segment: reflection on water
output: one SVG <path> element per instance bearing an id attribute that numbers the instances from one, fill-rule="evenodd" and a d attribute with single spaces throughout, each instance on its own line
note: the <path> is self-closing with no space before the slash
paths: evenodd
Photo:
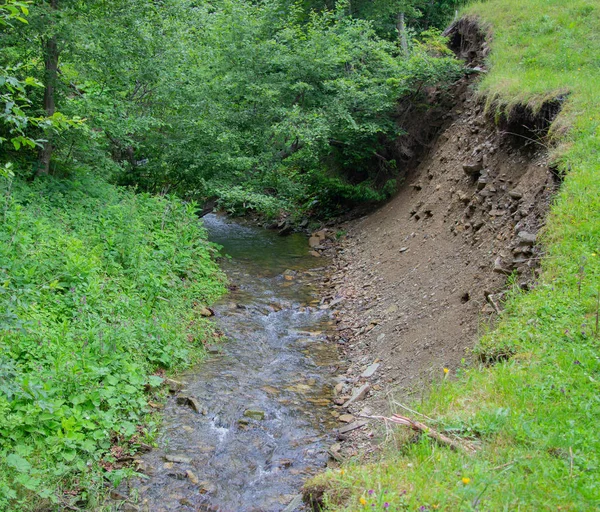
<path id="1" fill-rule="evenodd" d="M 309 256 L 306 238 L 300 235 L 285 237 L 261 229 L 240 225 L 210 214 L 204 219 L 211 239 L 224 247 L 223 252 L 232 257 L 222 264 L 231 281 L 237 288 L 216 306 L 216 320 L 229 339 L 220 347 L 221 351 L 182 378 L 187 388 L 179 394 L 194 398 L 198 412 L 172 398 L 165 409 L 164 431 L 159 441 L 160 447 L 143 458 L 153 476 L 135 485 L 142 508 L 153 512 L 170 510 L 269 511 L 282 511 L 298 492 L 304 480 L 327 462 L 326 446 L 335 423 L 329 407 L 338 363 L 335 347 L 326 343 L 322 334 L 331 326 L 329 316 L 318 309 L 313 282 L 319 277 L 315 267 L 323 264 L 321 260 Z"/>

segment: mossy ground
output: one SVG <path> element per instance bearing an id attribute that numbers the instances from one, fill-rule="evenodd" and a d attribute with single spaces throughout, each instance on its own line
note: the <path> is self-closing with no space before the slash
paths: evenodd
<path id="1" fill-rule="evenodd" d="M 477 455 L 471 456 L 440 447 L 425 437 L 418 439 L 399 431 L 381 461 L 368 465 L 353 463 L 315 478 L 307 487 L 325 489 L 330 510 L 596 510 L 600 505 L 600 372 L 598 318 L 600 286 L 600 128 L 600 4 L 590 0 L 493 0 L 472 4 L 463 14 L 475 16 L 491 36 L 490 73 L 480 82 L 479 93 L 487 97 L 489 107 L 507 112 L 518 103 L 538 108 L 548 99 L 568 95 L 561 113 L 552 126 L 548 146 L 564 181 L 552 207 L 542 238 L 546 253 L 538 286 L 529 294 L 514 290 L 498 325 L 481 339 L 475 351 L 481 354 L 512 353 L 512 358 L 489 367 L 468 367 L 432 386 L 427 399 L 412 407 L 435 421 L 426 420 L 436 429 L 445 430 L 477 443 Z"/>

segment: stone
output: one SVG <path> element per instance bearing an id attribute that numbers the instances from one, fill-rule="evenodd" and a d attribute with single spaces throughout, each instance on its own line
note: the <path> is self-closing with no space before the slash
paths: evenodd
<path id="1" fill-rule="evenodd" d="M 466 204 L 470 202 L 470 196 L 466 193 L 460 190 L 457 192 L 459 201 L 464 202 L 462 203 Z"/>
<path id="2" fill-rule="evenodd" d="M 339 304 L 344 301 L 344 298 L 340 297 L 333 300 L 329 303 L 329 305 L 331 308 Z"/>
<path id="3" fill-rule="evenodd" d="M 116 490 L 111 490 L 110 494 L 110 498 L 114 500 L 123 501 L 127 499 L 127 498 L 128 497 L 121 493 Z"/>
<path id="4" fill-rule="evenodd" d="M 520 199 L 524 196 L 523 195 L 522 193 L 515 190 L 512 190 L 508 192 L 508 194 L 509 196 L 514 199 Z"/>
<path id="5" fill-rule="evenodd" d="M 365 378 L 366 379 L 372 377 L 377 370 L 380 366 L 380 363 L 373 363 L 365 369 L 361 375 L 361 378 Z"/>
<path id="6" fill-rule="evenodd" d="M 392 314 L 397 312 L 398 310 L 398 306 L 395 304 L 393 304 L 389 306 L 385 311 L 386 314 Z"/>
<path id="7" fill-rule="evenodd" d="M 354 403 L 360 401 L 364 399 L 370 390 L 370 385 L 367 383 L 355 390 L 351 397 L 343 406 L 345 409 Z"/>
<path id="8" fill-rule="evenodd" d="M 336 385 L 334 389 L 335 394 L 338 395 L 343 391 L 343 386 L 345 385 L 341 382 L 337 384 Z"/>
<path id="9" fill-rule="evenodd" d="M 345 423 L 351 423 L 355 419 L 353 415 L 349 414 L 343 414 L 338 417 L 338 421 Z"/>
<path id="10" fill-rule="evenodd" d="M 524 245 L 532 245 L 536 243 L 537 237 L 535 234 L 524 231 L 520 231 L 517 235 L 518 238 L 520 243 Z"/>
<path id="11" fill-rule="evenodd" d="M 199 483 L 199 479 L 198 478 L 192 471 L 188 470 L 186 471 L 186 475 L 188 479 L 192 484 L 196 485 Z"/>
<path id="12" fill-rule="evenodd" d="M 215 355 L 220 354 L 220 352 L 221 352 L 219 347 L 215 345 L 206 345 L 205 348 L 208 353 L 208 354 Z"/>
<path id="13" fill-rule="evenodd" d="M 198 484 L 200 488 L 200 492 L 202 493 L 206 493 L 210 494 L 215 492 L 217 490 L 216 485 L 211 482 L 207 481 L 203 481 Z"/>
<path id="14" fill-rule="evenodd" d="M 202 406 L 198 400 L 196 398 L 192 397 L 188 397 L 188 404 L 193 410 L 199 414 L 206 415 L 207 415 L 208 412 L 206 408 Z"/>
<path id="15" fill-rule="evenodd" d="M 325 406 L 329 405 L 331 402 L 331 400 L 323 398 L 308 398 L 307 400 L 308 402 L 316 405 Z"/>
<path id="16" fill-rule="evenodd" d="M 510 270 L 506 268 L 503 264 L 501 257 L 497 257 L 494 262 L 494 264 L 493 271 L 497 273 L 506 274 L 511 274 Z"/>
<path id="17" fill-rule="evenodd" d="M 321 245 L 322 240 L 318 237 L 312 236 L 309 239 L 309 247 L 314 248 Z"/>
<path id="18" fill-rule="evenodd" d="M 174 393 L 184 388 L 186 384 L 185 383 L 168 378 L 164 378 L 164 383 L 168 388 L 171 393 Z"/>
<path id="19" fill-rule="evenodd" d="M 470 176 L 477 175 L 483 168 L 483 161 L 479 161 L 474 163 L 463 164 L 463 170 L 466 174 Z"/>
<path id="20" fill-rule="evenodd" d="M 244 412 L 244 416 L 248 418 L 259 420 L 263 420 L 265 417 L 265 412 L 261 410 L 255 409 L 246 409 Z"/>
<path id="21" fill-rule="evenodd" d="M 314 257 L 321 257 L 321 254 L 318 252 L 314 250 L 312 251 L 310 251 L 309 254 Z"/>
<path id="22" fill-rule="evenodd" d="M 268 386 L 263 386 L 261 389 L 267 393 L 273 395 L 278 395 L 280 394 L 280 390 L 279 389 L 272 386 L 266 385 Z"/>
<path id="23" fill-rule="evenodd" d="M 214 316 L 214 311 L 209 308 L 205 307 L 203 307 L 199 310 L 199 314 L 204 317 L 210 317 Z"/>
<path id="24" fill-rule="evenodd" d="M 358 421 L 356 422 L 355 422 L 340 428 L 338 432 L 343 435 L 354 430 L 356 430 L 363 427 L 369 423 L 366 421 Z"/>
<path id="25" fill-rule="evenodd" d="M 341 453 L 340 450 L 333 450 L 332 448 L 327 449 L 327 451 L 331 458 L 340 463 L 344 463 L 344 458 Z M 342 446 L 338 443 L 336 443 L 336 444 L 332 446 Z M 342 436 L 338 436 L 338 438 L 340 437 L 344 437 Z"/>
<path id="26" fill-rule="evenodd" d="M 285 236 L 289 234 L 293 231 L 293 225 L 286 221 L 284 222 L 279 224 L 280 229 L 277 233 L 281 236 Z"/>
<path id="27" fill-rule="evenodd" d="M 167 462 L 180 463 L 187 464 L 191 463 L 192 459 L 191 458 L 184 455 L 178 454 L 167 454 L 163 457 Z"/>

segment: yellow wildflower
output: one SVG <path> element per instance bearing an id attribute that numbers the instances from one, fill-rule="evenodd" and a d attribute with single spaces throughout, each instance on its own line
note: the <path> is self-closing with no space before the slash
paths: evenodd
<path id="1" fill-rule="evenodd" d="M 443 368 L 444 374 L 448 374 L 450 370 L 448 368 L 444 368 L 444 370 Z"/>
<path id="2" fill-rule="evenodd" d="M 364 497 L 360 497 L 359 502 L 360 500 L 361 505 L 366 505 L 367 501 Z"/>
<path id="3" fill-rule="evenodd" d="M 462 479 L 462 483 L 466 485 L 470 483 L 471 479 L 467 477 L 463 477 Z"/>

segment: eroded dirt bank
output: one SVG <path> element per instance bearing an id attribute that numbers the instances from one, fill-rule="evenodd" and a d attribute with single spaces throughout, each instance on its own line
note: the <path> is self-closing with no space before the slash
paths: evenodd
<path id="1" fill-rule="evenodd" d="M 342 227 L 348 234 L 338 246 L 333 270 L 325 281 L 324 304 L 330 304 L 337 321 L 336 340 L 342 353 L 350 363 L 346 383 L 337 387 L 341 418 L 357 427 L 361 414 L 385 414 L 395 407 L 393 400 L 404 402 L 410 396 L 419 398 L 425 391 L 427 382 L 444 377 L 444 368 L 454 371 L 464 359 L 475 359 L 471 352 L 482 326 L 490 324 L 501 308 L 508 275 L 515 273 L 517 284 L 525 288 L 535 282 L 538 262 L 543 250 L 536 242 L 552 197 L 558 185 L 555 174 L 548 165 L 547 152 L 540 139 L 558 111 L 559 103 L 547 104 L 537 116 L 526 108 L 516 109 L 510 120 L 494 121 L 473 93 L 476 75 L 463 79 L 454 108 L 443 117 L 443 127 L 424 153 L 420 164 L 408 174 L 398 196 L 375 213 Z M 349 456 L 358 452 L 357 443 L 369 435 L 371 426 L 367 425 L 340 434 L 340 440 L 350 441 L 334 447 L 337 456 Z M 348 399 L 369 384 L 365 398 L 348 405 Z"/>

